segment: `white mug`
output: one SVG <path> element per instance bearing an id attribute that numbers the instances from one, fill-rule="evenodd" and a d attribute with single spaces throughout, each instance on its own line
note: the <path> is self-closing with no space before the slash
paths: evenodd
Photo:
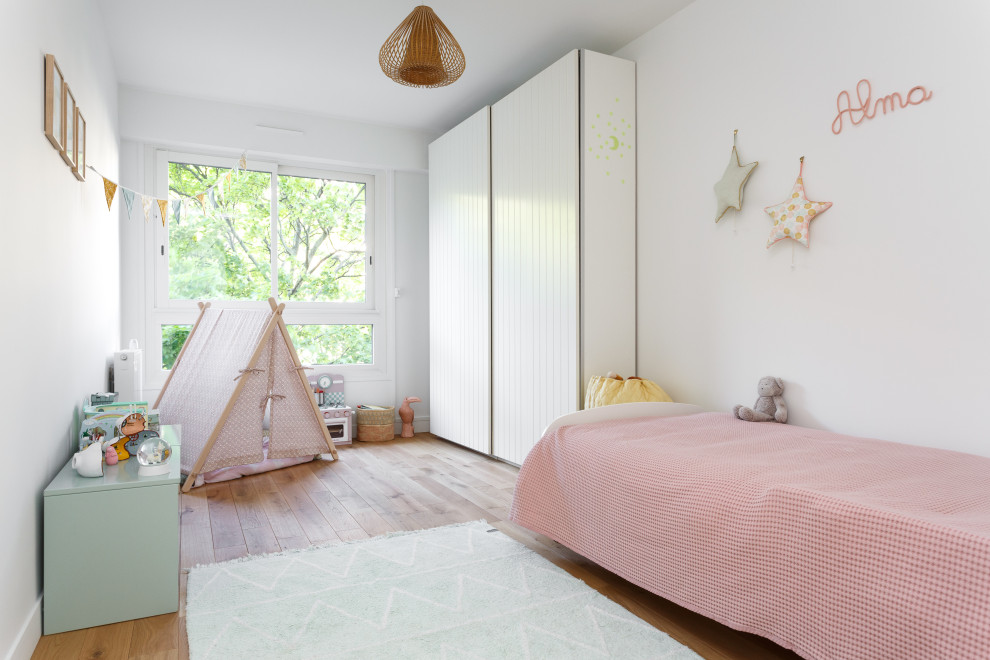
<path id="1" fill-rule="evenodd" d="M 94 442 L 83 450 L 75 453 L 72 458 L 71 467 L 77 471 L 80 476 L 87 477 L 99 477 L 103 476 L 103 457 L 102 446 L 100 442 Z"/>

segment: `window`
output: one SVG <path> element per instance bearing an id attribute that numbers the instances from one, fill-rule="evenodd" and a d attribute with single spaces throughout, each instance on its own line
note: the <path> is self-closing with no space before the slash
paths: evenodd
<path id="1" fill-rule="evenodd" d="M 163 374 L 171 367 L 198 314 L 197 301 L 210 300 L 213 305 L 237 307 L 268 307 L 267 298 L 272 297 L 286 303 L 285 320 L 302 363 L 363 369 L 369 378 L 384 371 L 383 282 L 376 282 L 374 253 L 383 243 L 376 219 L 376 177 L 373 173 L 328 171 L 287 167 L 278 163 L 248 162 L 246 168 L 238 167 L 235 160 L 158 151 L 157 174 L 167 188 L 170 201 L 166 227 L 156 228 L 155 303 L 151 308 L 148 364 L 161 364 Z"/>
<path id="2" fill-rule="evenodd" d="M 366 204 L 367 182 L 280 175 L 278 179 L 278 247 L 277 262 L 278 294 L 281 299 L 326 302 L 366 302 Z"/>
<path id="3" fill-rule="evenodd" d="M 372 364 L 372 325 L 307 325 L 289 324 L 287 328 L 301 361 L 307 364 Z"/>
<path id="4" fill-rule="evenodd" d="M 271 174 L 263 172 L 242 172 L 228 182 L 224 179 L 232 170 L 188 163 L 168 162 L 169 199 L 183 202 L 179 213 L 171 213 L 168 218 L 168 296 L 170 300 L 265 300 L 272 295 L 271 276 Z"/>
<path id="5" fill-rule="evenodd" d="M 161 352 L 162 356 L 161 367 L 164 370 L 170 370 L 192 328 L 192 325 L 163 325 L 161 328 Z"/>

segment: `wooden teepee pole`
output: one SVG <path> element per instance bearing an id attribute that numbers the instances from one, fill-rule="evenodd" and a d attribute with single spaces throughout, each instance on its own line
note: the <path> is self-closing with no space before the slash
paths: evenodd
<path id="1" fill-rule="evenodd" d="M 246 373 L 238 379 L 237 384 L 196 462 L 183 485 L 182 492 L 188 492 L 204 464 L 229 415 L 232 411 L 248 379 L 256 374 Z M 256 348 L 249 361 L 247 369 L 255 368 L 265 345 L 269 340 L 281 317 L 282 305 L 274 312 L 265 329 Z"/>
<path id="2" fill-rule="evenodd" d="M 280 312 L 284 303 L 276 314 L 278 318 L 278 325 L 295 366 L 295 370 L 302 383 L 305 392 L 310 393 L 311 389 L 309 382 L 303 370 L 299 358 Z M 336 461 L 339 457 L 314 396 L 308 394 L 309 401 L 323 433 L 324 440 L 330 453 Z M 269 298 L 269 303 L 274 312 L 276 308 L 276 302 L 274 298 Z"/>
<path id="3" fill-rule="evenodd" d="M 152 409 L 157 409 L 168 386 L 175 372 L 178 367 L 187 347 L 196 331 L 206 311 L 210 306 L 210 302 L 199 302 L 200 314 L 193 326 L 171 368 L 165 382 L 162 387 Z"/>

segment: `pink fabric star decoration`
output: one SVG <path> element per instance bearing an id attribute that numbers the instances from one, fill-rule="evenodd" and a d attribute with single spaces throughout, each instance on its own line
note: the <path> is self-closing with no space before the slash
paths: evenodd
<path id="1" fill-rule="evenodd" d="M 789 238 L 797 241 L 806 247 L 809 247 L 809 233 L 811 221 L 832 206 L 832 202 L 817 202 L 808 200 L 805 194 L 803 179 L 803 156 L 801 162 L 801 170 L 792 190 L 790 197 L 786 201 L 764 208 L 774 222 L 767 244 L 767 248 L 781 240 Z"/>

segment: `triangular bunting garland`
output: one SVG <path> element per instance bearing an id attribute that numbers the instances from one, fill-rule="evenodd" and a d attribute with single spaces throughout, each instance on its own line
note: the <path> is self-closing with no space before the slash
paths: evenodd
<path id="1" fill-rule="evenodd" d="M 168 200 L 166 199 L 155 199 L 158 205 L 160 210 L 162 225 L 164 228 L 166 225 L 166 220 Z"/>
<path id="2" fill-rule="evenodd" d="M 118 186 L 116 183 L 104 177 L 103 178 L 104 186 L 107 205 L 109 211 L 111 207 L 112 201 Z"/>
<path id="3" fill-rule="evenodd" d="M 125 205 L 129 219 L 131 218 L 133 203 L 134 203 L 135 193 L 127 188 L 121 188 L 121 192 Z"/>
<path id="4" fill-rule="evenodd" d="M 151 211 L 153 198 L 142 195 L 141 197 L 145 220 L 148 221 L 150 220 L 150 215 Z"/>
<path id="5" fill-rule="evenodd" d="M 132 219 L 135 198 L 140 196 L 146 222 L 151 218 L 153 206 L 152 201 L 157 203 L 163 227 L 166 227 L 169 207 L 176 222 L 181 220 L 182 207 L 183 199 L 170 200 L 150 197 L 124 187 L 102 175 L 94 166 L 87 166 L 103 179 L 105 197 L 109 211 L 112 210 L 113 200 L 119 188 L 127 211 L 128 219 Z M 213 209 L 218 209 L 220 205 L 217 199 L 218 189 L 222 199 L 231 194 L 233 181 L 239 179 L 239 172 L 246 171 L 247 165 L 246 152 L 243 152 L 234 167 L 227 171 L 222 178 L 204 191 L 192 196 L 200 203 L 204 215 L 207 211 L 206 204 L 207 199 Z"/>

